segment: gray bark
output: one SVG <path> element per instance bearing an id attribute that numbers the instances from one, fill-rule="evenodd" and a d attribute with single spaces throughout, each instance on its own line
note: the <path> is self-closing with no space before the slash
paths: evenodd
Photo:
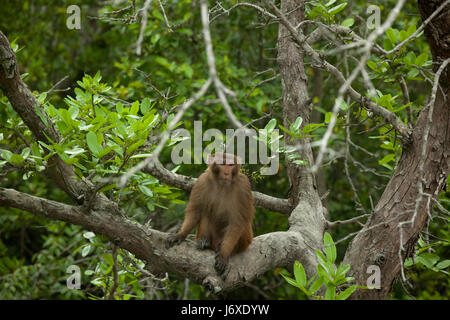
<path id="1" fill-rule="evenodd" d="M 440 86 L 442 90 L 437 90 L 432 117 L 432 121 L 428 123 L 429 106 L 424 107 L 414 127 L 411 144 L 403 148 L 403 152 L 396 169 L 374 211 L 365 226 L 354 239 L 347 250 L 344 261 L 352 265 L 352 274 L 358 283 L 365 286 L 368 276 L 367 271 L 368 265 L 376 265 L 380 267 L 381 275 L 381 290 L 358 290 L 353 294 L 352 299 L 385 299 L 389 297 L 394 281 L 398 276 L 404 259 L 413 252 L 415 244 L 421 231 L 426 224 L 429 213 L 434 203 L 432 199 L 436 199 L 448 176 L 450 165 L 450 102 L 448 98 L 450 69 L 448 65 L 440 77 Z M 450 57 L 449 43 L 444 41 L 450 36 L 450 10 L 433 19 L 432 23 L 426 27 L 425 32 L 433 55 L 434 71 L 438 70 L 443 61 Z M 434 12 L 444 1 L 418 1 L 419 9 L 423 21 Z M 425 156 L 421 163 L 422 153 L 422 145 L 426 143 Z M 429 136 L 425 135 L 427 125 L 429 125 Z M 421 183 L 423 190 L 422 194 L 417 186 Z M 415 223 L 401 223 L 412 219 Z M 402 243 L 399 239 L 402 234 Z"/>

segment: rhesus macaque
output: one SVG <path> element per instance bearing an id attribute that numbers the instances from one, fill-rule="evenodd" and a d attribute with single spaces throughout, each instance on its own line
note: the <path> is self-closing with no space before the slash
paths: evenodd
<path id="1" fill-rule="evenodd" d="M 227 266 L 230 255 L 243 251 L 252 243 L 253 233 L 252 227 L 254 215 L 254 201 L 249 180 L 245 174 L 240 173 L 240 159 L 233 154 L 221 153 L 215 153 L 208 157 L 208 168 L 200 175 L 191 192 L 184 222 L 179 232 L 167 239 L 166 246 L 170 247 L 183 241 L 193 228 L 197 226 L 196 237 L 198 249 L 210 248 L 216 250 L 215 269 L 219 274 L 223 274 Z"/>

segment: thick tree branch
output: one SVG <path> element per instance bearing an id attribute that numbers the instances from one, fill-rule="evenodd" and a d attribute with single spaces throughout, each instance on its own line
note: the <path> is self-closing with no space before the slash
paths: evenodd
<path id="1" fill-rule="evenodd" d="M 247 251 L 231 257 L 228 271 L 225 281 L 216 275 L 214 268 L 214 252 L 210 250 L 198 251 L 193 241 L 186 241 L 168 250 L 164 247 L 167 234 L 141 225 L 106 207 L 95 207 L 89 214 L 85 213 L 82 207 L 69 205 L 37 197 L 13 190 L 0 187 L 0 206 L 7 206 L 16 208 L 49 218 L 63 221 L 82 226 L 86 229 L 110 238 L 115 244 L 133 253 L 140 259 L 147 261 L 150 270 L 155 274 L 170 271 L 191 279 L 214 291 L 229 291 L 245 284 L 274 267 L 286 267 L 291 266 L 295 259 L 301 259 L 306 268 L 313 269 L 315 259 L 314 248 L 318 247 L 314 239 L 296 232 L 277 232 L 266 234 L 256 237 Z M 312 231 L 316 226 L 310 225 Z"/>
<path id="2" fill-rule="evenodd" d="M 39 103 L 23 81 L 18 71 L 18 64 L 14 53 L 5 35 L 0 30 L 0 87 L 10 102 L 13 108 L 20 116 L 37 140 L 51 144 L 53 140 L 56 144 L 60 139 L 59 133 L 49 119 Z M 90 184 L 86 181 L 80 181 L 76 179 L 73 168 L 65 163 L 56 155 L 49 158 L 45 173 L 49 177 L 61 188 L 74 199 L 78 200 L 84 195 L 84 191 Z"/>

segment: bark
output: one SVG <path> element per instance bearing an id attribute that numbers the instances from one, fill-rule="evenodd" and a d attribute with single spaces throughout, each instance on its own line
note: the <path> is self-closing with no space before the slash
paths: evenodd
<path id="1" fill-rule="evenodd" d="M 230 258 L 230 266 L 227 270 L 226 281 L 216 275 L 214 268 L 214 253 L 210 250 L 198 251 L 193 241 L 188 240 L 166 251 L 164 243 L 168 234 L 144 226 L 125 217 L 106 206 L 106 207 L 99 206 L 87 213 L 79 206 L 72 206 L 30 195 L 14 190 L 0 187 L 0 205 L 13 207 L 31 212 L 51 219 L 55 219 L 82 226 L 86 229 L 110 238 L 116 245 L 129 251 L 138 258 L 147 261 L 149 270 L 155 274 L 160 274 L 166 272 L 172 272 L 204 285 L 207 289 L 216 293 L 220 291 L 229 291 L 241 286 L 257 277 L 274 268 L 291 266 L 296 258 L 306 262 L 314 258 L 312 250 L 305 250 L 312 240 L 297 232 L 273 232 L 256 237 L 248 250 Z"/>
<path id="2" fill-rule="evenodd" d="M 43 142 L 50 143 L 49 139 L 57 143 L 60 139 L 59 134 L 43 110 L 40 104 L 26 85 L 19 74 L 18 69 L 17 61 L 13 51 L 7 39 L 0 30 L 0 87 L 16 111 L 31 131 L 36 139 Z M 83 195 L 83 191 L 86 187 L 86 184 L 76 179 L 73 169 L 65 163 L 57 156 L 53 156 L 49 158 L 45 173 L 75 200 L 79 200 Z"/>
<path id="3" fill-rule="evenodd" d="M 412 252 L 419 235 L 425 225 L 434 202 L 430 198 L 435 199 L 442 188 L 447 178 L 450 164 L 450 105 L 448 97 L 449 91 L 449 67 L 440 76 L 440 87 L 437 91 L 431 124 L 427 119 L 431 106 L 425 107 L 420 114 L 412 134 L 412 144 L 404 148 L 403 152 L 396 169 L 372 215 L 364 227 L 355 238 L 347 250 L 344 261 L 352 266 L 352 274 L 358 284 L 365 285 L 368 277 L 367 270 L 369 265 L 379 265 L 381 273 L 381 288 L 377 290 L 358 290 L 353 294 L 352 299 L 385 299 L 389 297 L 394 281 L 398 276 L 404 259 Z M 437 17 L 426 27 L 425 31 L 433 56 L 434 68 L 435 72 L 445 59 L 449 58 L 450 20 L 450 11 L 445 11 Z M 423 21 L 444 1 L 418 1 L 419 9 Z M 425 156 L 421 163 L 422 153 L 422 145 L 426 143 Z M 419 189 L 419 182 L 422 186 L 423 194 Z M 429 135 L 425 134 L 429 124 Z M 410 220 L 414 223 L 402 223 Z"/>
<path id="4" fill-rule="evenodd" d="M 306 251 L 311 255 L 309 260 L 298 259 L 305 265 L 307 275 L 311 276 L 317 271 L 317 261 L 313 250 L 322 248 L 322 239 L 326 224 L 322 204 L 317 189 L 314 175 L 309 168 L 313 163 L 313 156 L 309 138 L 291 141 L 289 136 L 285 135 L 285 145 L 300 145 L 302 149 L 299 153 L 302 160 L 308 161 L 308 165 L 296 165 L 287 161 L 287 167 L 290 184 L 290 202 L 297 207 L 289 216 L 290 231 L 298 232 L 309 240 Z M 310 116 L 312 108 L 308 94 L 307 79 L 303 62 L 304 58 L 302 51 L 298 49 L 295 41 L 291 36 L 290 32 L 284 25 L 280 23 L 278 37 L 278 52 L 277 61 L 280 71 L 280 75 L 283 91 L 283 118 L 284 126 L 288 128 L 300 115 L 303 120 L 300 130 L 310 122 Z M 304 20 L 304 1 L 292 0 L 283 0 L 281 4 L 280 11 L 284 14 L 291 25 L 297 25 Z"/>
<path id="5" fill-rule="evenodd" d="M 296 44 L 290 36 L 290 31 L 280 23 L 278 37 L 278 52 L 277 61 L 280 71 L 280 75 L 283 92 L 283 124 L 287 129 L 300 115 L 303 119 L 301 130 L 309 123 L 312 106 L 308 95 L 307 80 L 303 63 L 304 57 L 302 51 L 298 49 Z M 315 186 L 314 176 L 309 169 L 309 165 L 300 166 L 287 161 L 287 167 L 290 184 L 290 200 L 294 205 L 297 204 L 300 198 L 310 197 L 317 193 Z M 304 1 L 289 0 L 281 1 L 281 12 L 285 14 L 289 12 L 286 16 L 287 20 L 293 25 L 297 25 L 304 20 Z M 301 159 L 308 162 L 311 166 L 313 162 L 313 157 L 309 137 L 299 140 L 290 141 L 291 136 L 285 135 L 285 145 L 295 145 L 300 144 L 302 148 L 300 152 Z"/>

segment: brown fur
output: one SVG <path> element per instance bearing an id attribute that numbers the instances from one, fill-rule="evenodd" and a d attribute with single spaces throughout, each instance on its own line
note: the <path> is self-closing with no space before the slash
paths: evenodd
<path id="1" fill-rule="evenodd" d="M 249 246 L 253 238 L 253 232 L 252 227 L 254 215 L 254 202 L 249 181 L 246 175 L 239 172 L 240 168 L 239 160 L 236 156 L 224 153 L 217 153 L 209 157 L 207 170 L 198 178 L 191 192 L 184 222 L 178 234 L 168 239 L 168 247 L 181 242 L 193 228 L 197 226 L 196 238 L 203 249 L 207 246 L 218 251 L 215 267 L 221 274 L 224 270 L 230 255 L 243 251 Z M 217 158 L 213 160 L 214 156 L 221 158 L 223 154 L 223 164 L 217 164 Z"/>

